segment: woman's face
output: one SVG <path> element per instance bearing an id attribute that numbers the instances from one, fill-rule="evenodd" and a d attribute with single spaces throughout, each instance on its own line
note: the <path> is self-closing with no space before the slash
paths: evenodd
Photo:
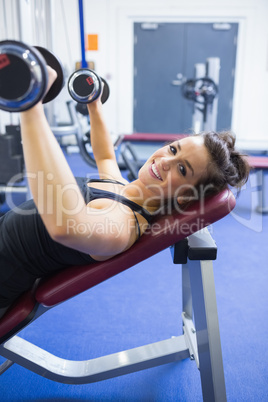
<path id="1" fill-rule="evenodd" d="M 142 183 L 155 194 L 166 199 L 182 196 L 185 191 L 197 184 L 201 177 L 205 175 L 210 158 L 204 143 L 202 136 L 189 136 L 161 148 L 154 153 L 147 161 L 139 171 L 139 178 Z"/>

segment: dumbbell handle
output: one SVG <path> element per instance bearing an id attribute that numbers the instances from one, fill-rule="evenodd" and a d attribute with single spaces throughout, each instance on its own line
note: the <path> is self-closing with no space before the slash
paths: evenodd
<path id="1" fill-rule="evenodd" d="M 70 76 L 68 83 L 68 89 L 71 96 L 74 100 L 80 103 L 90 103 L 99 97 L 101 93 L 102 87 L 102 82 L 99 76 L 93 71 L 89 69 L 84 68 L 76 71 Z"/>
<path id="2" fill-rule="evenodd" d="M 68 85 L 68 89 L 71 96 L 76 102 L 83 104 L 87 104 L 92 102 L 98 98 L 101 94 L 101 102 L 104 103 L 106 102 L 109 96 L 110 92 L 108 84 L 105 80 L 97 75 L 95 71 L 88 69 L 84 68 L 76 71 L 69 77 Z"/>
<path id="3" fill-rule="evenodd" d="M 35 47 L 30 46 L 22 42 L 11 40 L 0 41 L 0 109 L 10 112 L 21 112 L 29 109 L 41 100 L 45 103 L 51 101 L 58 95 L 62 88 L 64 83 L 64 79 L 62 66 L 59 60 L 50 52 L 46 49 L 39 46 Z M 57 77 L 47 94 L 46 92 L 48 80 L 46 64 L 50 66 L 57 72 Z"/>
<path id="4" fill-rule="evenodd" d="M 1 83 L 0 90 L 0 109 L 11 112 L 20 112 L 28 109 L 41 100 L 45 92 L 47 85 L 47 73 L 44 58 L 36 49 L 25 44 L 24 43 L 12 40 L 0 41 L 0 53 L 2 62 L 0 72 L 0 79 Z"/>

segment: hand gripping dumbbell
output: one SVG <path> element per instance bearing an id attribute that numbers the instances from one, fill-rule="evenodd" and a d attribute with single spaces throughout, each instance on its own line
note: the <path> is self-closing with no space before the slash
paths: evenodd
<path id="1" fill-rule="evenodd" d="M 101 102 L 104 103 L 106 102 L 109 96 L 109 87 L 106 81 L 102 78 L 97 75 L 93 70 L 83 68 L 76 71 L 69 77 L 68 84 L 68 90 L 72 98 L 77 102 L 83 104 L 87 104 L 92 102 L 98 98 L 101 94 Z"/>
<path id="2" fill-rule="evenodd" d="M 11 40 L 0 41 L 0 109 L 11 112 L 19 112 L 28 110 L 42 99 L 44 104 L 54 99 L 60 92 L 64 84 L 63 68 L 59 60 L 50 52 L 46 49 L 39 46 L 33 47 L 29 46 L 22 42 Z M 46 65 L 52 67 L 57 73 L 57 78 L 46 94 L 48 79 Z"/>

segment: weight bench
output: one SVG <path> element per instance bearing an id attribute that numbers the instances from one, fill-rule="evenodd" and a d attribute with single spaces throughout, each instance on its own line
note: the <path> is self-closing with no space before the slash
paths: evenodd
<path id="1" fill-rule="evenodd" d="M 220 193 L 207 199 L 202 203 L 197 202 L 188 208 L 185 214 L 177 212 L 172 215 L 158 217 L 147 232 L 127 251 L 109 260 L 86 266 L 69 267 L 39 281 L 32 289 L 21 296 L 0 320 L 0 354 L 7 359 L 0 367 L 0 374 L 4 373 L 12 364 L 16 363 L 42 376 L 55 381 L 71 384 L 81 384 L 94 382 L 188 358 L 194 359 L 200 372 L 203 397 L 205 401 L 226 401 L 226 396 L 224 374 L 218 320 L 212 261 L 216 259 L 217 248 L 206 227 L 227 215 L 235 207 L 235 198 L 230 190 L 225 190 Z M 182 310 L 183 334 L 175 337 L 125 351 L 84 361 L 70 361 L 55 356 L 19 337 L 17 333 L 51 308 L 69 299 L 163 250 L 170 247 L 173 264 L 182 264 L 182 294 L 183 306 Z"/>
<path id="2" fill-rule="evenodd" d="M 260 187 L 259 196 L 259 204 L 257 207 L 257 211 L 264 214 L 268 213 L 268 203 L 266 191 L 266 178 L 268 171 L 268 157 L 266 156 L 248 156 L 248 160 L 251 167 L 256 171 L 257 175 L 258 186 Z"/>
<path id="3" fill-rule="evenodd" d="M 167 134 L 159 133 L 133 133 L 131 134 L 123 135 L 122 141 L 135 142 L 158 142 L 165 143 L 179 140 L 188 136 L 187 134 L 175 134 L 165 133 Z"/>

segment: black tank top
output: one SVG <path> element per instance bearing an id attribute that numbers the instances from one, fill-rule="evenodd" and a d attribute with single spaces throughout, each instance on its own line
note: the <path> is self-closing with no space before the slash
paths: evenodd
<path id="1" fill-rule="evenodd" d="M 123 196 L 109 191 L 92 188 L 87 185 L 89 183 L 98 182 L 102 182 L 124 185 L 123 183 L 113 180 L 94 179 L 76 178 L 77 183 L 83 196 L 85 200 L 86 204 L 95 199 L 104 198 L 111 199 L 119 202 L 129 207 L 133 211 L 137 212 L 141 215 L 146 219 L 149 224 L 152 220 L 154 216 L 145 209 L 139 205 Z"/>
<path id="2" fill-rule="evenodd" d="M 17 209 L 8 212 L 0 218 L 0 308 L 10 304 L 22 293 L 31 287 L 36 279 L 45 276 L 50 273 L 71 265 L 84 265 L 96 262 L 93 258 L 87 254 L 78 251 L 64 246 L 54 241 L 49 235 L 32 199 L 24 203 Z M 150 223 L 153 216 L 140 206 L 124 197 L 114 193 L 89 187 L 87 184 L 90 180 L 82 178 L 77 178 L 77 183 L 84 198 L 86 203 L 98 198 L 107 198 L 115 200 L 124 204 L 133 210 L 133 213 L 138 212 Z M 114 182 L 109 180 L 109 183 Z"/>

